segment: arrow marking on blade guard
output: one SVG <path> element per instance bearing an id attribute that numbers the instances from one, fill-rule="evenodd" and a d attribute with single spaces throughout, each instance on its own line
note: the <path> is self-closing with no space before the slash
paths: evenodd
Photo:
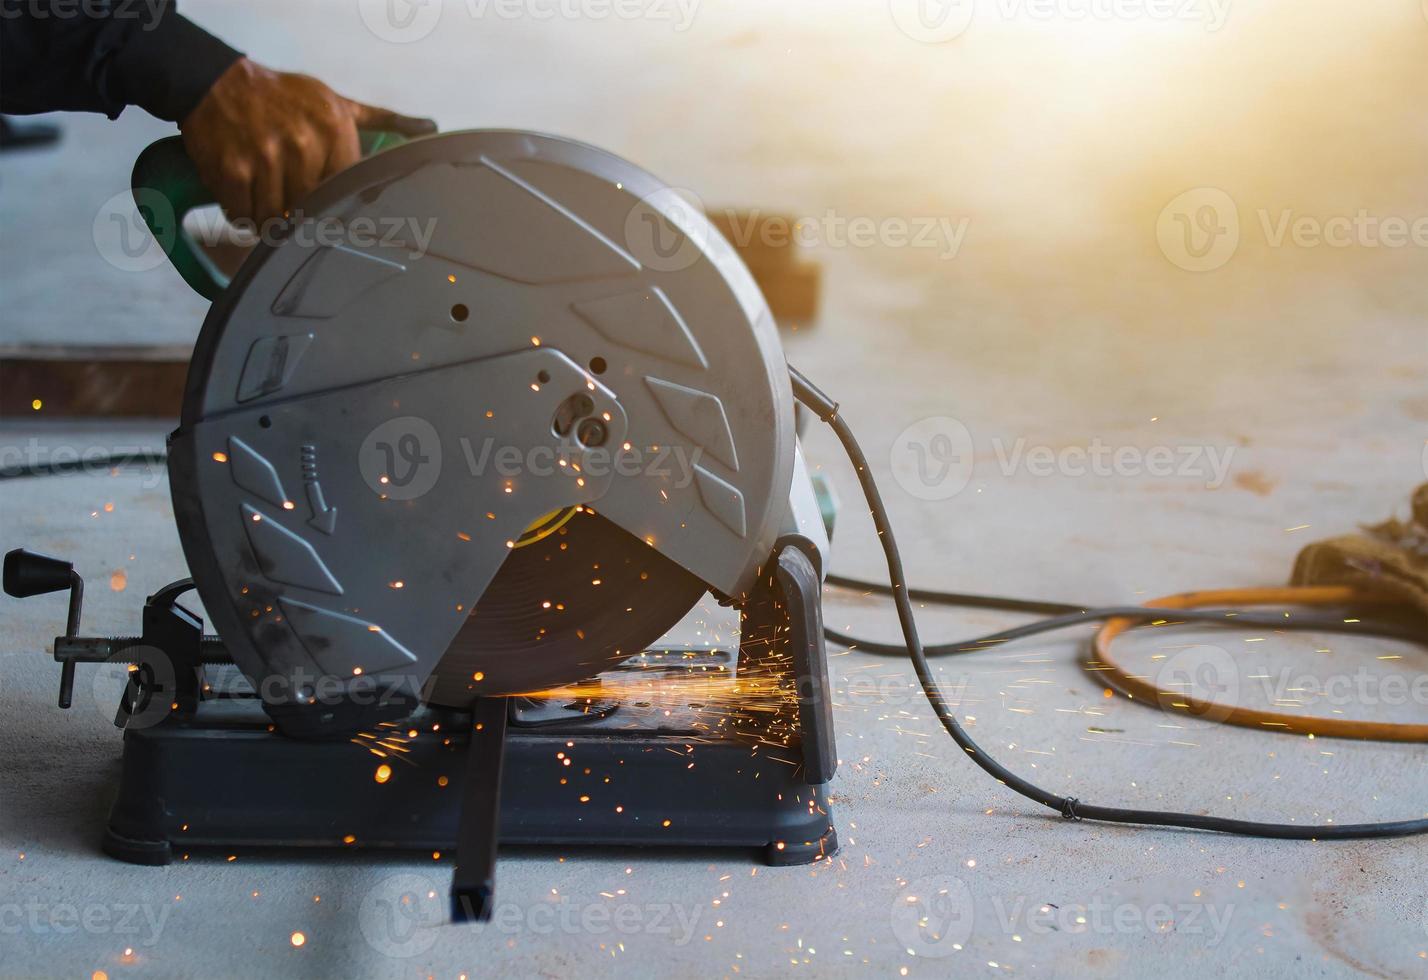
<path id="1" fill-rule="evenodd" d="M 327 506 L 317 475 L 315 446 L 303 445 L 301 451 L 301 465 L 308 503 L 312 512 L 312 516 L 307 523 L 322 533 L 329 535 L 334 533 L 338 510 Z"/>

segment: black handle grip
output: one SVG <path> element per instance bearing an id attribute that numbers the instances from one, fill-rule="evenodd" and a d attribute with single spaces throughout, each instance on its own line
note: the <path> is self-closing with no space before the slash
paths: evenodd
<path id="1" fill-rule="evenodd" d="M 73 577 L 73 564 L 62 560 L 29 552 L 23 549 L 15 549 L 5 555 L 3 567 L 3 589 L 9 596 L 23 598 L 65 590 L 71 586 Z"/>

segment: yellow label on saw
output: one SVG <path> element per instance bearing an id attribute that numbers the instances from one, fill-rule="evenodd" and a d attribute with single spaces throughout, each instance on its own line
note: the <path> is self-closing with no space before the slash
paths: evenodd
<path id="1" fill-rule="evenodd" d="M 554 533 L 572 518 L 579 508 L 576 505 L 551 511 L 530 524 L 522 533 L 515 543 L 516 548 L 523 547 L 541 540 Z"/>

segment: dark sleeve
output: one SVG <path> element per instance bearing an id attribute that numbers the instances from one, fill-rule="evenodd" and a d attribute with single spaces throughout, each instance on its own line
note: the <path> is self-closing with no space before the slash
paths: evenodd
<path id="1" fill-rule="evenodd" d="M 240 53 L 180 15 L 171 0 L 56 0 L 42 5 L 29 0 L 0 0 L 0 113 L 21 114 L 63 110 L 102 112 L 114 119 L 127 105 L 137 105 L 159 118 L 177 122 L 186 117 L 221 74 L 240 57 Z"/>

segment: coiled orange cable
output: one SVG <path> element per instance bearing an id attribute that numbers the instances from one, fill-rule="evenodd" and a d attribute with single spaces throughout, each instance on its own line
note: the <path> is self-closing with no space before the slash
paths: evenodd
<path id="1" fill-rule="evenodd" d="M 1138 621 L 1126 618 L 1107 619 L 1097 633 L 1084 665 L 1124 695 L 1153 704 L 1170 713 L 1187 713 L 1221 723 L 1257 729 L 1325 737 L 1401 742 L 1428 742 L 1428 724 L 1385 723 L 1309 716 L 1223 704 L 1160 688 L 1143 676 L 1132 674 L 1110 655 L 1113 640 Z M 1185 609 L 1210 606 L 1296 605 L 1301 606 L 1326 606 L 1393 605 L 1393 601 L 1346 586 L 1321 586 L 1196 591 L 1161 597 L 1144 604 L 1150 608 Z"/>

